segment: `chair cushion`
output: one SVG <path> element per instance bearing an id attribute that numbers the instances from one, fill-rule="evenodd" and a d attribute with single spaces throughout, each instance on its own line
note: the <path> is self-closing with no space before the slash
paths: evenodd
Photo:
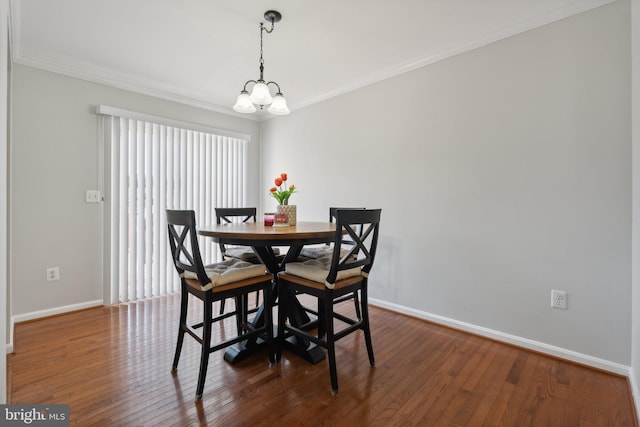
<path id="1" fill-rule="evenodd" d="M 213 287 L 219 286 L 246 279 L 259 276 L 264 275 L 266 271 L 265 266 L 261 264 L 253 264 L 234 258 L 205 266 L 205 271 L 212 282 L 202 289 L 207 290 Z M 186 279 L 198 279 L 196 274 L 190 271 L 185 271 L 182 276 Z"/>
<path id="2" fill-rule="evenodd" d="M 329 273 L 332 258 L 326 256 L 317 259 L 313 259 L 302 262 L 295 262 L 287 263 L 285 267 L 285 272 L 297 276 L 316 282 L 323 283 L 329 288 L 333 289 L 334 284 L 330 284 L 325 281 Z M 336 281 L 363 274 L 362 273 L 361 268 L 356 267 L 351 269 L 339 271 L 337 275 Z"/>
<path id="3" fill-rule="evenodd" d="M 226 246 L 225 249 L 224 256 L 232 258 L 236 258 L 241 260 L 245 260 L 256 259 L 257 257 L 255 253 L 251 247 L 243 246 Z M 273 248 L 274 254 L 279 256 L 280 252 L 278 248 Z"/>
<path id="4" fill-rule="evenodd" d="M 306 246 L 301 249 L 300 255 L 307 258 L 321 258 L 325 256 L 331 256 L 333 251 L 333 246 L 325 245 L 320 245 L 318 246 Z"/>
<path id="5" fill-rule="evenodd" d="M 301 250 L 300 255 L 307 258 L 314 258 L 331 257 L 334 249 L 333 245 L 321 245 L 319 246 L 306 246 Z M 341 256 L 344 257 L 349 253 L 349 249 L 341 249 Z"/>

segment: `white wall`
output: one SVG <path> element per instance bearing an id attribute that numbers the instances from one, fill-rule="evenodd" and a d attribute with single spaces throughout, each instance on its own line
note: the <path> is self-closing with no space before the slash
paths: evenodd
<path id="1" fill-rule="evenodd" d="M 490 45 L 263 123 L 263 182 L 248 196 L 251 204 L 275 205 L 266 195 L 274 176 L 285 170 L 301 191 L 292 198 L 302 219 L 326 219 L 328 205 L 383 207 L 383 231 L 378 262 L 372 276 L 372 297 L 392 304 L 545 343 L 634 368 L 636 384 L 640 379 L 640 342 L 631 338 L 631 159 L 629 3 L 624 0 Z M 92 110 L 98 103 L 252 134 L 251 165 L 259 181 L 259 124 L 21 66 L 14 66 L 13 80 L 11 233 L 13 314 L 20 315 L 99 300 L 99 206 L 84 204 L 84 192 L 97 186 L 97 119 Z M 563 289 L 569 291 L 569 311 L 549 309 L 549 289 Z M 640 294 L 638 282 L 634 277 L 633 310 L 633 337 L 640 331 Z M 44 268 L 60 265 L 62 280 L 54 284 L 45 281 Z M 633 0 L 634 40 L 638 40 L 638 0 Z M 638 108 L 634 109 L 634 145 L 638 146 Z M 5 386 L 4 369 L 0 361 L 0 388 Z M 634 46 L 634 63 L 638 69 L 638 46 Z M 634 106 L 640 103 L 636 84 Z"/>
<path id="2" fill-rule="evenodd" d="M 632 127 L 633 149 L 633 255 L 633 287 L 632 310 L 633 314 L 632 331 L 632 354 L 631 359 L 632 375 L 631 379 L 637 410 L 640 419 L 640 0 L 631 0 L 632 42 Z"/>
<path id="3" fill-rule="evenodd" d="M 12 291 L 13 316 L 19 316 L 100 301 L 102 297 L 100 278 L 101 246 L 100 237 L 100 205 L 85 203 L 85 190 L 98 188 L 98 118 L 95 113 L 95 106 L 101 104 L 204 125 L 251 134 L 249 166 L 250 170 L 248 203 L 259 204 L 260 195 L 256 184 L 259 180 L 259 124 L 255 122 L 170 102 L 23 66 L 16 65 L 12 74 L 13 97 L 11 177 L 12 187 L 11 214 Z M 46 282 L 44 269 L 59 265 L 61 281 L 57 282 Z"/>
<path id="4" fill-rule="evenodd" d="M 363 206 L 383 209 L 380 255 L 371 278 L 371 297 L 381 301 L 563 349 L 624 366 L 631 364 L 631 200 L 630 49 L 629 2 L 620 1 L 498 42 L 263 123 L 263 190 L 283 170 L 300 190 L 290 201 L 298 205 L 299 219 L 325 219 L 330 205 Z M 550 308 L 550 289 L 569 291 L 569 309 L 565 311 Z M 264 195 L 265 207 L 275 203 Z"/>
<path id="5" fill-rule="evenodd" d="M 8 25 L 9 9 L 8 0 L 0 0 L 0 295 L 7 296 L 7 263 L 8 255 L 6 250 L 7 246 L 8 180 L 8 161 L 7 127 L 8 105 L 8 53 L 9 29 Z M 7 389 L 6 352 L 7 335 L 8 305 L 5 298 L 0 304 L 0 404 L 6 403 Z"/>

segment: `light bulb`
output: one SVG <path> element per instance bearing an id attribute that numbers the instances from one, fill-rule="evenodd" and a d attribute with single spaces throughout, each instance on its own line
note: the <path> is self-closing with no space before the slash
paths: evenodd
<path id="1" fill-rule="evenodd" d="M 253 87 L 251 94 L 251 99 L 254 104 L 263 105 L 267 105 L 272 103 L 273 99 L 270 94 L 269 90 L 267 86 L 263 80 L 259 80 Z"/>
<path id="2" fill-rule="evenodd" d="M 281 93 L 277 93 L 273 99 L 273 101 L 268 109 L 269 112 L 276 115 L 286 115 L 290 113 L 290 111 L 287 106 L 287 102 Z"/>
<path id="3" fill-rule="evenodd" d="M 238 97 L 236 103 L 233 107 L 233 111 L 234 110 L 241 113 L 252 113 L 256 111 L 256 109 L 248 92 L 243 90 Z"/>

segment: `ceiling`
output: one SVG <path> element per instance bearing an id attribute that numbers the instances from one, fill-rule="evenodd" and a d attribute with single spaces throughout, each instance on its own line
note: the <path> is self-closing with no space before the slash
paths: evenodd
<path id="1" fill-rule="evenodd" d="M 278 82 L 292 111 L 334 96 L 536 27 L 609 3 L 614 0 L 371 0 L 250 0 L 12 0 L 12 53 L 14 62 L 238 116 L 231 108 L 245 81 L 258 78 L 259 26 L 265 11 L 275 8 L 284 16 L 272 33 L 264 35 L 265 79 Z M 262 115 L 242 115 L 260 121 Z"/>

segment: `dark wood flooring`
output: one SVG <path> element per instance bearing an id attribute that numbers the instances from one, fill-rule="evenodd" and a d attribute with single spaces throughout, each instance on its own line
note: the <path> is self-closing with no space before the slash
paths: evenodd
<path id="1" fill-rule="evenodd" d="M 178 372 L 173 376 L 171 367 L 177 329 L 178 296 L 167 296 L 135 303 L 90 309 L 15 325 L 14 354 L 8 356 L 9 403 L 70 404 L 70 425 L 95 426 L 250 426 L 293 426 L 297 425 L 368 426 L 638 426 L 627 379 L 373 307 L 371 317 L 376 368 L 369 367 L 362 333 L 355 333 L 339 342 L 337 351 L 340 395 L 332 398 L 326 361 L 313 365 L 286 351 L 282 363 L 269 367 L 266 351 L 234 365 L 224 363 L 221 352 L 212 354 L 202 402 L 194 401 L 200 346 L 187 336 Z M 234 330 L 230 319 L 217 333 Z M 341 308 L 350 312 L 352 304 L 346 301 Z"/>

